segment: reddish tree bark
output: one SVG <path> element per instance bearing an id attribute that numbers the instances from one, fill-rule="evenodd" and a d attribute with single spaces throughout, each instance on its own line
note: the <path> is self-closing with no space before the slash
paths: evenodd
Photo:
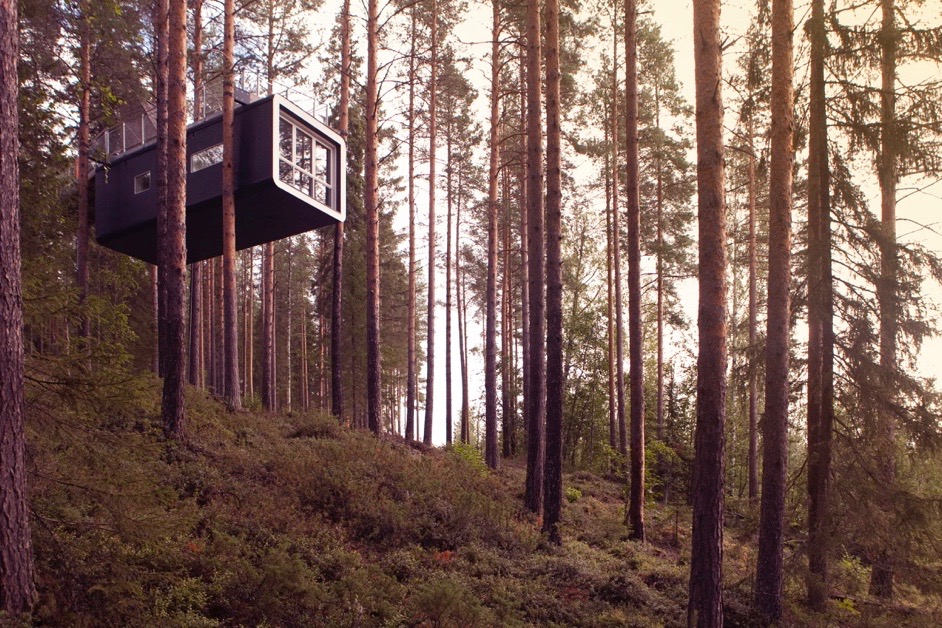
<path id="1" fill-rule="evenodd" d="M 726 224 L 725 220 L 722 79 L 722 46 L 720 38 L 720 0 L 693 0 L 696 112 L 699 260 L 699 305 L 698 309 L 699 349 L 697 369 L 697 410 L 693 483 L 693 514 L 690 580 L 688 606 L 688 625 L 719 627 L 723 625 L 722 565 L 723 555 L 723 508 L 727 349 L 726 304 Z"/>
<path id="2" fill-rule="evenodd" d="M 765 417 L 763 423 L 763 462 L 759 538 L 755 592 L 755 603 L 760 613 L 771 619 L 779 619 L 782 613 L 783 563 L 783 542 L 788 446 L 790 304 L 790 263 L 794 116 L 793 63 L 793 13 L 792 0 L 772 0 L 772 17 L 771 166 L 770 171 L 769 252 L 766 356 Z"/>
<path id="3" fill-rule="evenodd" d="M 234 0 L 224 0 L 223 85 L 222 137 L 223 141 L 222 192 L 223 257 L 222 268 L 224 331 L 224 394 L 229 411 L 240 410 L 242 406 L 239 376 L 238 328 L 237 313 L 236 272 L 236 252 L 234 146 L 233 128 L 234 122 L 234 65 L 233 52 L 235 35 L 234 20 Z"/>
<path id="4" fill-rule="evenodd" d="M 185 437 L 184 381 L 185 315 L 184 283 L 186 262 L 185 221 L 186 181 L 186 73 L 187 48 L 186 35 L 186 0 L 170 0 L 168 26 L 167 141 L 167 198 L 165 251 L 164 260 L 166 283 L 166 318 L 167 336 L 164 385 L 162 402 L 165 436 L 179 440 Z"/>
<path id="5" fill-rule="evenodd" d="M 157 153 L 156 162 L 157 243 L 158 253 L 157 276 L 158 296 L 157 303 L 158 373 L 161 378 L 165 376 L 165 358 L 167 351 L 167 300 L 166 289 L 168 284 L 166 255 L 168 193 L 167 162 L 168 139 L 166 131 L 168 120 L 168 78 L 169 0 L 157 0 L 155 4 L 155 33 L 157 56 L 155 79 L 156 87 L 156 125 L 157 129 L 156 146 Z"/>
<path id="6" fill-rule="evenodd" d="M 19 57 L 17 3 L 13 0 L 0 0 L 0 270 L 0 400 L 0 609 L 12 615 L 28 612 L 36 599 L 34 564 L 30 532 L 29 509 L 26 481 L 26 460 L 24 426 L 24 381 L 23 304 L 21 284 L 19 173 L 17 158 L 19 153 L 18 84 L 17 64 Z M 87 186 L 87 179 L 79 182 L 81 187 Z"/>

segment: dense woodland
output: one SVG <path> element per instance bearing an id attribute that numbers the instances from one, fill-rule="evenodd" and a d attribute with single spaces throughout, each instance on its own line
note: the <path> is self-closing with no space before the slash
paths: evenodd
<path id="1" fill-rule="evenodd" d="M 934 233 L 942 172 L 942 12 L 936 0 L 765 0 L 728 7 L 720 0 L 677 2 L 672 17 L 689 25 L 690 53 L 681 58 L 652 2 L 391 0 L 0 0 L 0 621 L 58 625 L 765 625 L 927 625 L 942 621 L 942 413 L 937 357 L 920 353 L 937 330 L 942 258 L 919 234 Z M 345 223 L 237 252 L 232 130 L 236 87 L 291 99 L 327 121 L 347 140 Z M 93 172 L 107 165 L 95 138 L 127 117 L 145 114 L 156 127 L 159 264 L 153 267 L 95 244 Z M 186 124 L 222 114 L 223 257 L 186 265 Z M 694 67 L 688 92 L 677 70 Z M 922 213 L 897 215 L 905 200 Z"/>

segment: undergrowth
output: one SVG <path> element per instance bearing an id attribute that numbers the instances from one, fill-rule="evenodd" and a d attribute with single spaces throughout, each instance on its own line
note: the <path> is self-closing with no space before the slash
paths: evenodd
<path id="1" fill-rule="evenodd" d="M 180 445 L 161 439 L 156 379 L 136 380 L 124 396 L 62 396 L 51 390 L 33 390 L 29 402 L 29 452 L 34 538 L 40 599 L 29 622 L 42 625 L 97 626 L 522 626 L 527 625 L 676 626 L 685 624 L 690 512 L 683 506 L 648 505 L 649 543 L 629 542 L 624 525 L 623 487 L 587 472 L 566 475 L 562 548 L 547 544 L 539 532 L 539 521 L 522 507 L 523 471 L 514 460 L 495 474 L 485 468 L 476 449 L 466 446 L 420 451 L 397 441 L 339 427 L 332 417 L 314 413 L 289 416 L 226 412 L 222 405 L 200 391 L 188 390 L 188 441 Z M 748 584 L 735 572 L 728 575 L 727 616 L 732 625 L 750 625 Z M 837 604 L 827 619 L 793 613 L 795 623 L 846 623 L 849 617 L 859 621 L 861 611 Z M 732 551 L 748 543 L 730 541 Z"/>

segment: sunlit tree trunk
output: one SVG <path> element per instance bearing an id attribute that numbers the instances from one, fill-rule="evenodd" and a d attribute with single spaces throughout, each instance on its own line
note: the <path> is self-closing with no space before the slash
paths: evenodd
<path id="1" fill-rule="evenodd" d="M 167 144 L 167 197 L 165 253 L 164 258 L 166 285 L 167 348 L 162 405 L 165 436 L 179 440 L 185 437 L 184 385 L 185 313 L 184 283 L 186 262 L 185 221 L 186 181 L 186 62 L 187 53 L 186 30 L 186 0 L 170 0 L 168 25 Z"/>
<path id="2" fill-rule="evenodd" d="M 168 78 L 169 0 L 156 0 L 154 13 L 156 48 L 156 128 L 156 163 L 157 247 L 158 251 L 157 276 L 157 347 L 158 373 L 161 378 L 165 376 L 165 359 L 167 351 L 167 297 L 166 290 L 168 285 L 166 256 L 167 250 L 167 229 L 168 195 L 167 162 L 168 138 L 166 130 L 168 122 Z"/>
<path id="3" fill-rule="evenodd" d="M 222 195 L 223 257 L 222 265 L 224 337 L 224 393 L 227 406 L 231 410 L 241 410 L 242 405 L 239 372 L 238 332 L 237 309 L 236 268 L 235 183 L 234 160 L 234 65 L 233 52 L 235 36 L 234 21 L 234 0 L 224 0 L 223 81 L 223 105 L 222 136 L 223 142 Z"/>
<path id="4" fill-rule="evenodd" d="M 709 628 L 723 626 L 723 593 L 722 588 L 725 419 L 726 415 L 727 317 L 725 189 L 722 87 L 722 43 L 720 37 L 720 0 L 693 0 L 696 113 L 699 264 L 699 298 L 698 317 L 699 337 L 694 468 L 693 473 L 693 515 L 690 581 L 688 604 L 688 624 Z"/>

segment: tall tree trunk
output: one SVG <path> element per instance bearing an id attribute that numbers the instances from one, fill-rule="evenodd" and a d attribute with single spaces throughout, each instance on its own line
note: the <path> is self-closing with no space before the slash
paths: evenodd
<path id="1" fill-rule="evenodd" d="M 627 431 L 625 411 L 624 339 L 623 302 L 621 272 L 621 236 L 619 198 L 619 146 L 620 136 L 618 112 L 618 74 L 617 70 L 618 48 L 617 15 L 613 25 L 613 69 L 612 92 L 612 171 L 612 216 L 613 260 L 615 291 L 616 343 L 616 378 L 617 420 L 619 432 L 619 452 L 622 458 L 622 467 L 618 471 L 623 471 L 628 454 Z"/>
<path id="2" fill-rule="evenodd" d="M 432 445 L 434 406 L 435 342 L 435 313 L 436 299 L 435 295 L 436 257 L 436 217 L 435 210 L 436 188 L 437 105 L 438 41 L 438 7 L 437 0 L 432 0 L 431 9 L 431 50 L 429 94 L 429 232 L 428 281 L 427 350 L 427 366 L 425 420 L 423 442 L 427 445 Z"/>
<path id="3" fill-rule="evenodd" d="M 543 155 L 541 109 L 541 21 L 539 0 L 527 0 L 526 9 L 527 55 L 527 224 L 529 303 L 529 359 L 528 448 L 525 499 L 525 506 L 534 513 L 541 513 L 543 505 L 545 411 L 546 401 L 544 290 L 545 286 L 543 187 Z"/>
<path id="4" fill-rule="evenodd" d="M 783 563 L 783 541 L 788 449 L 790 302 L 790 263 L 794 118 L 793 63 L 793 0 L 772 0 L 772 46 L 771 143 L 769 234 L 769 256 L 767 314 L 765 413 L 763 424 L 763 456 L 762 489 L 755 601 L 760 613 L 771 619 L 779 619 L 782 613 Z"/>
<path id="5" fill-rule="evenodd" d="M 185 0 L 169 0 L 168 46 L 167 121 L 167 196 L 165 257 L 167 336 L 166 368 L 162 404 L 165 436 L 179 440 L 185 436 L 184 382 L 185 316 L 184 279 L 186 270 L 185 213 L 186 191 L 186 4 Z"/>
<path id="6" fill-rule="evenodd" d="M 378 435 L 381 429 L 381 400 L 380 321 L 379 311 L 380 291 L 379 279 L 378 188 L 378 77 L 378 13 L 377 0 L 368 0 L 367 42 L 368 46 L 366 88 L 365 170 L 364 209 L 366 220 L 367 294 L 367 420 L 369 429 Z"/>
<path id="7" fill-rule="evenodd" d="M 546 433 L 544 479 L 544 505 L 543 528 L 551 543 L 561 544 L 559 525 L 561 514 L 562 492 L 562 439 L 564 378 L 562 333 L 563 329 L 562 282 L 561 155 L 560 102 L 560 69 L 559 0 L 545 0 L 546 29 L 546 142 L 546 332 Z"/>
<path id="8" fill-rule="evenodd" d="M 637 4 L 635 0 L 625 0 L 625 31 L 626 89 L 625 109 L 626 121 L 626 212 L 628 243 L 629 340 L 631 415 L 630 420 L 631 439 L 629 500 L 627 518 L 630 530 L 629 537 L 644 542 L 645 452 L 642 335 L 640 267 L 641 263 L 640 242 L 640 217 L 638 139 L 637 37 Z"/>
<path id="9" fill-rule="evenodd" d="M 503 435 L 503 455 L 508 458 L 516 453 L 516 420 L 513 402 L 516 393 L 513 388 L 513 373 L 515 362 L 512 355 L 513 333 L 513 301 L 511 277 L 511 254 L 510 172 L 505 168 L 502 173 L 503 235 L 503 266 L 501 332 L 501 355 Z"/>
<path id="10" fill-rule="evenodd" d="M 248 276 L 245 324 L 245 350 L 246 354 L 245 361 L 245 395 L 247 399 L 254 400 L 255 395 L 254 386 L 254 289 L 255 285 L 254 264 L 254 247 L 247 249 L 248 265 L 247 272 Z"/>
<path id="11" fill-rule="evenodd" d="M 693 514 L 691 564 L 688 610 L 688 625 L 719 627 L 723 625 L 722 562 L 723 556 L 724 449 L 725 441 L 727 344 L 726 275 L 726 223 L 725 219 L 722 81 L 722 46 L 720 38 L 720 0 L 694 0 L 694 38 L 696 110 L 699 259 L 699 351 L 697 369 L 697 410 L 693 483 Z"/>
<path id="12" fill-rule="evenodd" d="M 462 401 L 460 431 L 461 443 L 470 444 L 470 413 L 469 390 L 468 355 L 467 318 L 464 278 L 461 262 L 460 250 L 461 236 L 461 212 L 464 195 L 459 193 L 456 215 L 456 240 L 458 244 L 456 254 L 456 293 L 458 305 L 459 347 L 462 384 Z M 463 168 L 459 167 L 459 176 L 458 189 L 463 191 Z"/>
<path id="13" fill-rule="evenodd" d="M 90 331 L 90 318 L 86 306 L 89 280 L 88 261 L 90 208 L 89 199 L 89 176 L 91 73 L 91 27 L 87 3 L 81 2 L 81 28 L 79 55 L 79 84 L 78 169 L 78 226 L 76 246 L 76 283 L 79 293 L 80 316 L 79 327 L 79 337 L 87 338 Z"/>
<path id="14" fill-rule="evenodd" d="M 202 288 L 201 265 L 198 261 L 190 266 L 189 325 L 188 378 L 189 384 L 202 388 L 202 301 L 201 286 Z"/>
<path id="15" fill-rule="evenodd" d="M 18 84 L 17 66 L 19 55 L 17 3 L 13 0 L 1 0 L 0 5 L 0 266 L 3 270 L 0 274 L 0 610 L 15 616 L 29 611 L 36 599 L 34 564 L 30 530 L 24 425 L 24 382 L 23 303 L 21 284 L 19 173 L 17 157 L 19 153 Z M 80 188 L 87 187 L 87 177 L 79 180 Z"/>
<path id="16" fill-rule="evenodd" d="M 527 109 L 529 94 L 529 86 L 527 76 L 528 53 L 522 41 L 521 43 L 520 66 L 520 124 L 521 142 L 519 178 L 520 212 L 520 244 L 521 328 L 523 399 L 523 428 L 526 436 L 529 432 L 529 423 L 531 397 L 530 388 L 530 351 L 529 347 L 530 331 L 529 251 L 529 204 L 527 194 L 529 182 L 528 168 L 529 156 L 528 148 Z"/>
<path id="17" fill-rule="evenodd" d="M 880 39 L 882 46 L 881 71 L 881 140 L 878 176 L 881 194 L 881 277 L 877 286 L 880 320 L 880 365 L 883 378 L 883 394 L 889 399 L 878 412 L 874 442 L 876 446 L 880 501 L 879 505 L 888 527 L 893 525 L 893 507 L 892 498 L 896 481 L 896 421 L 891 410 L 894 385 L 894 375 L 897 371 L 897 298 L 898 264 L 896 242 L 896 189 L 898 180 L 896 114 L 895 109 L 896 59 L 899 34 L 895 22 L 895 0 L 882 0 L 882 25 Z M 870 589 L 871 594 L 884 599 L 892 599 L 894 595 L 894 572 L 892 547 L 878 547 L 871 574 Z M 877 536 L 889 537 L 893 533 L 887 529 Z"/>
<path id="18" fill-rule="evenodd" d="M 199 263 L 201 267 L 202 285 L 201 289 L 202 305 L 202 322 L 201 326 L 202 346 L 201 357 L 202 361 L 201 368 L 202 377 L 204 382 L 204 387 L 212 391 L 214 386 L 213 354 L 214 340 L 213 325 L 214 297 L 212 260 L 206 260 Z"/>
<path id="19" fill-rule="evenodd" d="M 294 362 L 292 353 L 293 315 L 293 305 L 292 298 L 293 294 L 292 285 L 292 276 L 293 240 L 289 240 L 288 249 L 286 291 L 286 402 L 286 412 L 291 413 L 293 406 L 293 396 Z"/>
<path id="20" fill-rule="evenodd" d="M 167 241 L 168 185 L 167 163 L 168 139 L 166 130 L 168 125 L 168 80 L 169 0 L 157 0 L 155 6 L 155 34 L 157 55 L 156 72 L 156 125 L 157 129 L 156 146 L 156 183 L 158 268 L 157 275 L 158 297 L 157 301 L 158 373 L 161 378 L 166 375 L 166 358 L 168 337 L 167 320 L 167 265 L 166 255 L 168 250 Z"/>
<path id="21" fill-rule="evenodd" d="M 446 187 L 447 191 L 446 230 L 446 287 L 445 362 L 445 381 L 446 403 L 445 421 L 446 433 L 446 445 L 451 445 L 453 437 L 453 396 L 452 373 L 452 232 L 453 198 L 453 158 L 452 151 L 454 131 L 453 127 L 454 113 L 450 99 L 448 105 L 446 155 Z"/>
<path id="22" fill-rule="evenodd" d="M 233 52 L 235 35 L 234 22 L 234 0 L 224 0 L 223 81 L 223 102 L 222 125 L 223 153 L 222 176 L 222 204 L 223 250 L 222 270 L 224 323 L 224 363 L 225 375 L 224 382 L 226 403 L 230 411 L 241 410 L 242 405 L 239 372 L 236 272 L 236 250 L 234 149 L 233 127 L 234 123 L 234 67 Z"/>
<path id="23" fill-rule="evenodd" d="M 657 241 L 656 266 L 656 313 L 657 323 L 656 394 L 656 436 L 658 440 L 663 441 L 665 437 L 664 430 L 664 273 L 663 196 L 663 171 L 661 137 L 661 125 L 660 80 L 655 76 L 655 124 L 658 132 L 655 163 L 656 173 L 656 237 Z"/>
<path id="24" fill-rule="evenodd" d="M 268 411 L 274 411 L 276 407 L 274 384 L 274 297 L 273 293 L 274 277 L 274 244 L 270 242 L 264 245 L 262 265 L 261 289 L 262 297 L 262 399 L 264 408 Z"/>
<path id="25" fill-rule="evenodd" d="M 834 342 L 831 261 L 830 212 L 830 179 L 828 153 L 826 94 L 824 72 L 826 37 L 823 0 L 813 0 L 809 32 L 811 41 L 810 60 L 810 78 L 808 189 L 809 255 L 808 280 L 809 287 L 808 396 L 808 475 L 807 482 L 809 497 L 808 524 L 808 555 L 809 571 L 807 582 L 809 607 L 819 612 L 825 610 L 828 598 L 828 557 L 830 545 L 830 518 L 829 509 L 831 446 L 834 413 L 833 398 L 833 350 Z"/>
<path id="26" fill-rule="evenodd" d="M 749 211 L 748 260 L 749 267 L 748 288 L 748 340 L 750 355 L 754 356 L 757 342 L 757 269 L 756 224 L 756 161 L 754 139 L 753 112 L 751 110 L 748 115 L 748 194 Z M 748 466 L 748 494 L 750 501 L 758 498 L 758 427 L 757 412 L 758 402 L 757 381 L 758 377 L 757 360 L 750 358 L 748 372 L 748 380 L 749 398 L 748 402 L 749 438 L 747 462 Z"/>
<path id="27" fill-rule="evenodd" d="M 492 29 L 489 151 L 487 229 L 486 323 L 485 328 L 485 461 L 490 468 L 496 469 L 499 465 L 498 439 L 497 435 L 496 306 L 498 201 L 499 121 L 499 70 L 500 58 L 499 54 L 500 8 L 498 0 L 492 0 Z"/>
<path id="28" fill-rule="evenodd" d="M 189 347 L 188 356 L 189 361 L 188 376 L 189 384 L 202 388 L 202 311 L 201 276 L 202 264 L 195 263 L 190 265 Z M 194 5 L 193 53 L 192 60 L 193 82 L 194 93 L 193 112 L 194 123 L 202 118 L 202 10 L 203 0 L 195 0 Z"/>
<path id="29" fill-rule="evenodd" d="M 151 331 L 153 335 L 151 363 L 151 368 L 154 374 L 159 375 L 160 371 L 159 348 L 159 309 L 160 293 L 158 281 L 158 267 L 154 265 L 148 265 L 151 285 L 151 297 L 153 313 L 153 317 L 151 323 Z"/>
<path id="30" fill-rule="evenodd" d="M 226 392 L 225 315 L 225 293 L 223 265 L 222 257 L 213 258 L 214 291 L 214 316 L 213 320 L 214 352 L 213 356 L 215 377 L 214 384 L 214 392 L 217 397 L 225 398 Z"/>
<path id="31" fill-rule="evenodd" d="M 614 301 L 613 244 L 613 232 L 612 223 L 613 207 L 611 150 L 606 149 L 605 162 L 606 220 L 606 251 L 607 295 L 608 373 L 609 427 L 609 446 L 612 452 L 617 451 L 618 444 L 617 435 L 617 410 L 615 362 L 616 364 L 615 338 Z M 611 139 L 609 125 L 605 124 L 606 147 Z M 610 470 L 614 471 L 616 467 L 612 465 Z"/>
<path id="32" fill-rule="evenodd" d="M 344 223 L 338 222 L 334 231 L 331 326 L 331 406 L 332 414 L 343 423 L 343 390 L 341 341 L 343 332 L 342 306 L 343 284 L 343 271 Z M 350 0 L 344 0 L 342 11 L 341 34 L 341 84 L 339 120 L 339 132 L 346 141 L 349 131 L 349 103 L 351 60 L 350 23 Z M 346 168 L 346 164 L 342 164 L 341 168 Z"/>
<path id="33" fill-rule="evenodd" d="M 416 262 L 415 217 L 416 212 L 414 183 L 415 173 L 415 97 L 416 33 L 416 8 L 414 4 L 411 9 L 411 48 L 409 60 L 408 149 L 408 188 L 409 226 L 408 245 L 409 249 L 408 284 L 408 314 L 406 419 L 406 429 L 405 438 L 407 442 L 411 442 L 415 435 L 415 418 L 417 387 L 416 330 Z"/>

